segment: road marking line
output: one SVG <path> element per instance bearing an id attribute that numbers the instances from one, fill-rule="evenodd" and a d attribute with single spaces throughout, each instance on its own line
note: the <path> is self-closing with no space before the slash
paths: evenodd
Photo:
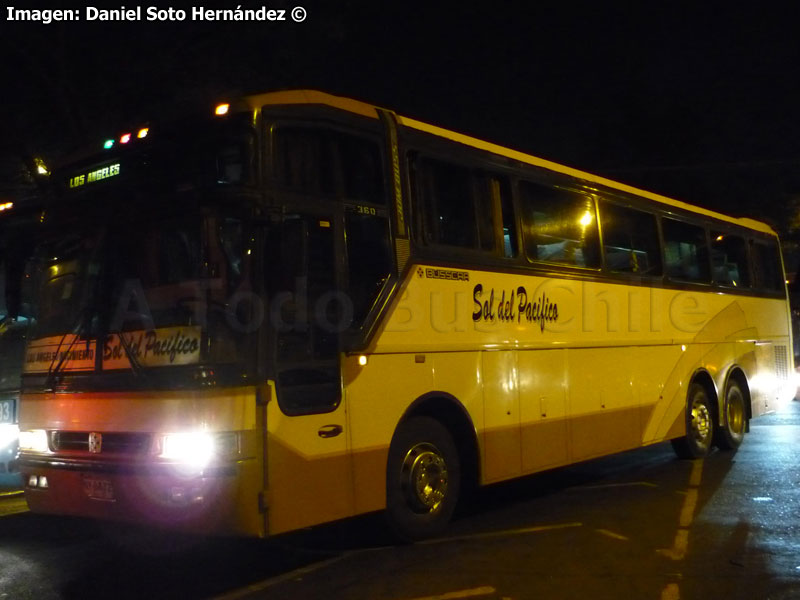
<path id="1" fill-rule="evenodd" d="M 481 587 L 451 592 L 437 595 L 414 598 L 413 600 L 451 600 L 490 595 L 494 594 L 496 592 L 495 588 L 488 586 L 483 586 Z"/>
<path id="2" fill-rule="evenodd" d="M 693 521 L 698 499 L 699 489 L 702 480 L 703 460 L 695 460 L 692 465 L 692 469 L 689 480 L 689 488 L 686 492 L 679 518 L 679 527 L 676 533 L 672 548 L 668 549 L 660 549 L 656 552 L 676 561 L 684 560 L 688 552 L 689 540 L 689 530 Z M 662 591 L 661 600 L 680 600 L 680 589 L 677 583 L 669 583 Z"/>
<path id="3" fill-rule="evenodd" d="M 457 541 L 466 541 L 523 534 L 532 533 L 536 533 L 567 528 L 582 527 L 583 523 L 567 523 L 545 526 L 537 526 L 525 528 L 504 530 L 500 531 L 481 533 L 469 535 L 432 539 L 419 542 L 420 545 L 428 545 L 446 543 Z"/>
<path id="4" fill-rule="evenodd" d="M 700 485 L 702 476 L 703 462 L 702 460 L 696 460 L 693 464 L 692 472 L 690 478 L 689 485 L 692 487 L 697 487 Z"/>
<path id="5" fill-rule="evenodd" d="M 698 498 L 698 488 L 693 488 L 688 490 L 680 513 L 679 526 L 683 528 L 688 528 L 692 523 Z"/>
<path id="6" fill-rule="evenodd" d="M 699 494 L 698 486 L 699 486 L 702 478 L 703 460 L 695 460 L 693 464 L 689 482 L 691 488 L 686 493 L 679 517 L 679 528 L 676 533 L 672 548 L 668 549 L 658 549 L 659 553 L 674 560 L 682 560 L 686 555 L 688 551 L 688 547 L 689 529 L 693 521 Z"/>
<path id="7" fill-rule="evenodd" d="M 278 584 L 309 574 L 327 567 L 338 562 L 362 552 L 363 551 L 353 551 L 303 567 L 294 570 L 226 593 L 218 596 L 213 597 L 213 600 L 236 600 L 257 592 L 263 591 Z"/>
<path id="8" fill-rule="evenodd" d="M 604 529 L 596 529 L 597 532 L 608 537 L 620 540 L 629 541 L 629 538 L 623 535 Z"/>
<path id="9" fill-rule="evenodd" d="M 672 548 L 666 549 L 658 549 L 657 552 L 673 560 L 678 561 L 684 558 L 688 549 L 688 529 L 679 529 L 676 533 Z"/>
<path id="10" fill-rule="evenodd" d="M 16 490 L 14 491 L 4 492 L 0 492 L 0 498 L 2 498 L 20 496 L 24 494 L 24 491 L 20 490 Z"/>

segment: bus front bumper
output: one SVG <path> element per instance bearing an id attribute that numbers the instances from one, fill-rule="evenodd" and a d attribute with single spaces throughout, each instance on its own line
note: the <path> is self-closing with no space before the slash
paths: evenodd
<path id="1" fill-rule="evenodd" d="M 195 533 L 246 533 L 237 530 L 236 509 L 243 461 L 192 471 L 181 465 L 157 463 L 121 463 L 68 458 L 40 457 L 21 454 L 18 463 L 27 502 L 32 512 L 119 521 Z"/>

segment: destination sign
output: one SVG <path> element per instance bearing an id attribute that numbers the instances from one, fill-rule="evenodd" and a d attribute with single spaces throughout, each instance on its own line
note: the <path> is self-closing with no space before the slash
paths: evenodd
<path id="1" fill-rule="evenodd" d="M 85 185 L 114 177 L 120 175 L 120 163 L 116 163 L 74 176 L 69 179 L 69 188 L 77 188 Z"/>

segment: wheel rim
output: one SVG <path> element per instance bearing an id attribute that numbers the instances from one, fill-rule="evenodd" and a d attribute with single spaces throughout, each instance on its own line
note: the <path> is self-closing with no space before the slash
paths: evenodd
<path id="1" fill-rule="evenodd" d="M 705 448 L 709 446 L 712 434 L 713 424 L 710 412 L 706 403 L 704 395 L 700 395 L 692 402 L 691 419 L 692 436 L 699 447 Z"/>
<path id="2" fill-rule="evenodd" d="M 415 512 L 422 513 L 432 513 L 438 510 L 446 496 L 448 485 L 448 470 L 444 458 L 436 447 L 428 443 L 421 443 L 411 448 L 406 455 L 402 465 L 401 474 L 401 483 L 405 499 Z"/>
<path id="3" fill-rule="evenodd" d="M 744 431 L 745 415 L 743 398 L 738 389 L 732 389 L 728 395 L 727 410 L 727 418 L 728 428 L 731 433 L 737 436 L 741 435 Z"/>

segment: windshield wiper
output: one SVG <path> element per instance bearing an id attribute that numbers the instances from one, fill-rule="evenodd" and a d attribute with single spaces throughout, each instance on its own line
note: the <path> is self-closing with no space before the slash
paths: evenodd
<path id="1" fill-rule="evenodd" d="M 129 340 L 126 340 L 123 332 L 119 331 L 117 334 L 121 344 L 131 366 L 131 369 L 135 376 L 140 376 L 146 372 L 132 348 Z"/>

